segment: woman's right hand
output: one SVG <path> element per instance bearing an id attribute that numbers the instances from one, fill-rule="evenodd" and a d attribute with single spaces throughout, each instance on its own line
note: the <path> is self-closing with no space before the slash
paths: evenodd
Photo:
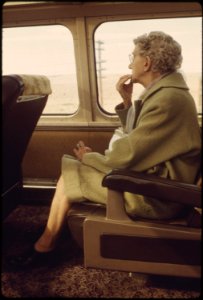
<path id="1" fill-rule="evenodd" d="M 79 141 L 76 146 L 73 150 L 74 153 L 77 159 L 81 161 L 83 157 L 84 154 L 87 153 L 92 152 L 92 149 L 89 147 L 85 146 L 85 145 L 83 141 Z"/>
<path id="2" fill-rule="evenodd" d="M 116 86 L 117 91 L 119 92 L 123 100 L 123 103 L 125 108 L 129 108 L 132 104 L 132 100 L 133 84 L 131 80 L 132 77 L 133 76 L 128 74 L 121 77 L 120 78 L 117 83 Z M 130 82 L 128 83 L 125 82 L 129 81 L 130 79 Z"/>

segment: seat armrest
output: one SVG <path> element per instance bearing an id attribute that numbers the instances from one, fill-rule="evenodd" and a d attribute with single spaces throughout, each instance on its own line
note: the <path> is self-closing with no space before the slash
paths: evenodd
<path id="1" fill-rule="evenodd" d="M 181 182 L 174 180 L 164 178 L 149 174 L 127 170 L 115 169 L 106 175 L 102 181 L 102 185 L 110 189 L 122 192 L 129 192 L 159 199 L 163 201 L 165 200 L 175 202 L 194 207 L 201 207 L 201 187 L 194 184 L 190 184 Z"/>

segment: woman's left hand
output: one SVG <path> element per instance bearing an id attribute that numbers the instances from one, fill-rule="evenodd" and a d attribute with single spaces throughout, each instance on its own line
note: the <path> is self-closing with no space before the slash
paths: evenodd
<path id="1" fill-rule="evenodd" d="M 133 88 L 132 75 L 128 74 L 121 77 L 120 78 L 117 83 L 116 86 L 117 91 L 118 91 L 123 99 L 123 103 L 125 108 L 129 108 L 132 104 L 132 96 Z M 131 80 L 130 81 L 130 82 L 127 81 Z"/>
<path id="2" fill-rule="evenodd" d="M 78 160 L 82 160 L 83 156 L 85 153 L 92 152 L 92 149 L 89 147 L 85 146 L 84 142 L 83 141 L 79 141 L 76 146 L 73 150 L 74 153 Z"/>

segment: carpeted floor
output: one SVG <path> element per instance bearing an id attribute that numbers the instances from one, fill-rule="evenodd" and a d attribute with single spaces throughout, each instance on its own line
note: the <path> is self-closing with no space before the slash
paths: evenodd
<path id="1" fill-rule="evenodd" d="M 25 271 L 12 271 L 7 269 L 5 263 L 5 256 L 21 252 L 34 242 L 46 223 L 49 207 L 45 206 L 19 206 L 6 220 L 3 226 L 2 265 L 1 288 L 1 292 L 4 297 L 15 298 L 50 298 L 54 297 L 63 298 L 170 298 L 198 298 L 200 295 L 200 280 L 159 276 L 152 276 L 141 274 L 90 268 L 86 269 L 83 264 L 83 252 L 72 239 L 66 227 L 59 241 L 59 246 L 57 250 L 57 264 L 51 267 L 47 267 L 43 266 Z"/>

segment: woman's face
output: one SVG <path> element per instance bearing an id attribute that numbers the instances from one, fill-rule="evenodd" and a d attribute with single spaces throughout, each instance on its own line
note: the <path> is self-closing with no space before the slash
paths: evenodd
<path id="1" fill-rule="evenodd" d="M 137 45 L 132 53 L 132 60 L 128 68 L 132 70 L 132 82 L 135 83 L 140 83 L 144 82 L 142 80 L 146 73 L 147 61 L 146 57 L 140 55 L 139 52 L 139 47 L 138 49 Z"/>

